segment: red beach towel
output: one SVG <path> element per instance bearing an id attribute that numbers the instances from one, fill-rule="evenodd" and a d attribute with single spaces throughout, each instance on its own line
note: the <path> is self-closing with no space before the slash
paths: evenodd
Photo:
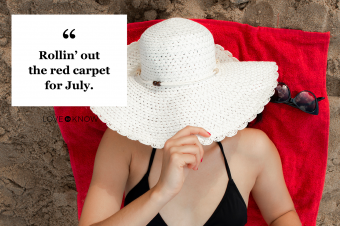
<path id="1" fill-rule="evenodd" d="M 256 27 L 235 22 L 204 19 L 192 19 L 209 29 L 214 37 L 215 43 L 219 44 L 232 53 L 239 61 L 277 61 L 279 76 L 278 81 L 286 83 L 289 87 L 293 98 L 301 90 L 310 90 L 318 97 L 326 97 L 319 104 L 319 115 L 311 115 L 284 104 L 268 103 L 263 112 L 263 121 L 251 127 L 260 129 L 266 133 L 276 146 L 281 156 L 284 177 L 298 214 L 303 224 L 308 226 L 315 225 L 323 189 L 326 170 L 329 130 L 329 103 L 326 90 L 326 77 L 327 55 L 330 36 L 330 32 L 307 32 L 299 30 L 271 28 L 265 27 Z M 68 146 L 71 164 L 78 193 L 77 199 L 78 203 L 78 219 L 80 217 L 84 201 L 90 184 L 96 152 L 103 134 L 107 127 L 92 112 L 89 107 L 54 107 L 59 126 L 64 139 Z M 139 39 L 142 33 L 150 26 L 163 20 L 155 20 L 144 22 L 132 23 L 128 24 L 128 44 Z M 252 197 L 250 197 L 248 211 L 248 225 L 255 226 L 266 225 L 260 212 Z M 86 117 L 90 122 L 74 120 L 77 116 Z M 70 123 L 63 120 L 67 116 L 72 117 Z"/>

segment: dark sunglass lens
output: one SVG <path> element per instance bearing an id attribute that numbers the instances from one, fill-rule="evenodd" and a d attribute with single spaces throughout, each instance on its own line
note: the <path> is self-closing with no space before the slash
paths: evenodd
<path id="1" fill-rule="evenodd" d="M 287 86 L 283 84 L 278 84 L 276 88 L 275 87 L 275 92 L 273 96 L 271 98 L 272 101 L 276 101 L 281 102 L 286 101 L 289 97 L 289 90 Z"/>
<path id="2" fill-rule="evenodd" d="M 303 110 L 308 112 L 312 112 L 315 110 L 316 106 L 316 101 L 314 96 L 312 93 L 305 91 L 303 91 L 296 96 L 295 101 L 298 106 Z"/>

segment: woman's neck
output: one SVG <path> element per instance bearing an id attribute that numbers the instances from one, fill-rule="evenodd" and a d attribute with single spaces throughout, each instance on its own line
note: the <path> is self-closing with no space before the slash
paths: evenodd
<path id="1" fill-rule="evenodd" d="M 215 141 L 214 141 L 209 145 L 202 145 L 203 147 L 204 152 L 207 153 L 212 152 L 210 151 L 217 149 L 215 148 L 219 148 L 218 145 L 219 144 Z"/>

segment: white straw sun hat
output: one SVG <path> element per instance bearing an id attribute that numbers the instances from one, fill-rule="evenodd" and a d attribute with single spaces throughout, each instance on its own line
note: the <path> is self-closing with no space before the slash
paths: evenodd
<path id="1" fill-rule="evenodd" d="M 264 108 L 274 93 L 277 85 L 278 69 L 276 62 L 262 61 L 246 61 L 240 62 L 221 46 L 215 43 L 212 35 L 206 27 L 189 19 L 179 18 L 171 18 L 160 22 L 146 29 L 139 40 L 127 46 L 127 106 L 89 107 L 111 129 L 128 138 L 156 148 L 163 148 L 166 141 L 187 125 L 202 127 L 212 134 L 207 138 L 196 134 L 201 144 L 208 145 L 215 141 L 220 141 L 226 137 L 232 137 L 240 130 L 244 129 Z"/>

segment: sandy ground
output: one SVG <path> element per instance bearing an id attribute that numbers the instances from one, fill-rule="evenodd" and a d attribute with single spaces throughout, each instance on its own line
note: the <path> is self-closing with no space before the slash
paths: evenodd
<path id="1" fill-rule="evenodd" d="M 297 29 L 308 31 L 331 32 L 331 40 L 328 58 L 327 81 L 327 89 L 330 101 L 331 115 L 329 149 L 326 180 L 318 216 L 317 226 L 340 225 L 340 0 L 302 0 L 270 1 L 224 0 L 205 0 L 201 1 L 187 0 L 84 0 L 77 1 L 68 0 L 0 0 L 0 175 L 0 226 L 43 225 L 77 225 L 76 188 L 69 160 L 68 151 L 56 122 L 44 122 L 43 117 L 54 116 L 54 111 L 52 107 L 11 107 L 11 14 L 128 14 L 128 23 L 156 19 L 164 19 L 176 16 L 188 18 L 208 18 L 246 23 L 255 26 L 262 26 Z"/>

